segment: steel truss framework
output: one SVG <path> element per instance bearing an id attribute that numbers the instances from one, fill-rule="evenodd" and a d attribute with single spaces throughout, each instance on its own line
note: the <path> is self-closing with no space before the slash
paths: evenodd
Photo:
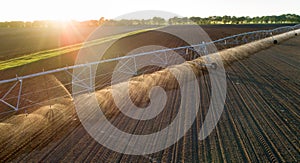
<path id="1" fill-rule="evenodd" d="M 194 59 L 207 54 L 212 53 L 207 50 L 208 46 L 213 44 L 218 45 L 239 45 L 251 42 L 265 38 L 270 37 L 275 41 L 274 36 L 280 34 L 292 31 L 296 32 L 293 34 L 298 35 L 295 30 L 300 29 L 300 24 L 293 26 L 280 27 L 275 29 L 269 30 L 263 30 L 244 33 L 231 36 L 210 42 L 203 42 L 199 44 L 174 48 L 146 52 L 120 57 L 109 59 L 83 64 L 65 67 L 33 74 L 22 76 L 0 81 L 0 85 L 8 83 L 14 83 L 8 90 L 0 99 L 0 102 L 4 104 L 15 111 L 18 111 L 20 108 L 20 103 L 22 96 L 23 81 L 27 79 L 60 72 L 65 72 L 73 78 L 72 84 L 84 88 L 87 92 L 91 92 L 93 90 L 92 75 L 92 67 L 99 64 L 111 62 L 116 61 L 121 62 L 121 66 L 118 69 L 119 72 L 137 75 L 137 65 L 136 58 L 148 55 L 156 55 L 156 60 L 151 60 L 152 63 L 158 62 L 163 63 L 167 62 L 168 58 L 166 53 L 171 51 L 175 51 L 183 55 L 188 55 L 190 51 L 196 52 L 192 59 Z M 8 103 L 7 97 L 14 89 L 18 89 L 18 94 L 16 98 L 16 104 Z M 78 79 L 79 75 L 80 75 L 87 70 L 89 73 L 88 79 L 83 80 L 89 80 L 89 82 L 85 82 Z M 75 76 L 69 71 L 78 68 L 82 68 L 80 73 Z M 206 66 L 210 66 L 214 69 L 215 64 L 207 64 Z M 127 64 L 129 63 L 134 65 L 133 68 Z"/>

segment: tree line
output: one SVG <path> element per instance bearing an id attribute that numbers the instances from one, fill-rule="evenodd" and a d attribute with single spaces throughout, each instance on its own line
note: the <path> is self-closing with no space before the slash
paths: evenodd
<path id="1" fill-rule="evenodd" d="M 293 23 L 300 23 L 300 16 L 295 14 L 282 14 L 284 15 L 274 16 L 276 15 L 270 16 L 253 17 L 245 16 L 240 17 L 232 16 L 211 16 L 207 18 L 193 17 L 192 17 L 189 19 L 198 24 L 274 24 Z"/>
<path id="2" fill-rule="evenodd" d="M 245 16 L 240 17 L 232 16 L 210 16 L 205 18 L 199 17 L 175 17 L 167 19 L 167 20 L 163 18 L 159 17 L 154 17 L 151 19 L 133 19 L 129 20 L 125 19 L 120 20 L 106 19 L 102 17 L 98 20 L 91 20 L 79 22 L 77 21 L 70 21 L 69 24 L 76 26 L 80 26 L 95 27 L 101 25 L 115 26 L 116 25 L 170 25 L 193 24 L 195 23 L 200 25 L 219 24 L 274 24 L 295 23 L 300 23 L 300 16 L 295 14 L 282 14 L 284 15 L 274 16 L 276 15 L 270 16 L 253 17 Z M 0 27 L 12 28 L 12 27 L 16 28 L 41 27 L 47 28 L 52 27 L 62 27 L 67 24 L 57 21 L 35 21 L 31 22 L 17 21 L 11 21 L 9 22 L 0 22 Z"/>

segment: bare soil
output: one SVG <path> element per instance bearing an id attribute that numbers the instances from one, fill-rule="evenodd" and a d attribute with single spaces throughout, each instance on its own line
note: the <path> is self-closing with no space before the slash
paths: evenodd
<path id="1" fill-rule="evenodd" d="M 217 126 L 211 135 L 203 141 L 198 141 L 198 133 L 206 115 L 210 101 L 210 80 L 206 71 L 197 71 L 201 95 L 201 102 L 197 119 L 185 136 L 172 146 L 162 151 L 146 156 L 135 156 L 121 154 L 110 150 L 97 143 L 84 129 L 77 117 L 73 104 L 69 97 L 61 101 L 45 104 L 40 108 L 28 109 L 29 114 L 17 114 L 2 121 L 0 128 L 2 134 L 0 143 L 1 149 L 0 157 L 2 161 L 47 161 L 51 162 L 64 161 L 123 162 L 150 162 L 152 158 L 162 162 L 232 162 L 296 162 L 300 161 L 299 128 L 300 120 L 299 113 L 300 89 L 299 78 L 294 74 L 299 74 L 299 49 L 300 39 L 296 37 L 272 47 L 246 57 L 239 57 L 239 53 L 231 54 L 235 62 L 226 63 L 226 69 L 228 92 L 225 105 L 225 109 Z M 177 112 L 182 98 L 187 104 L 194 101 L 191 97 L 182 97 L 178 88 L 178 83 L 161 70 L 143 77 L 139 76 L 133 79 L 133 86 L 132 98 L 139 106 L 146 106 L 149 102 L 146 95 L 149 87 L 153 84 L 163 85 L 169 88 L 166 92 L 168 96 L 167 105 L 157 117 L 148 121 L 140 121 L 131 119 L 119 112 L 110 98 L 109 87 L 101 90 L 96 93 L 101 106 L 112 124 L 125 132 L 137 134 L 148 134 L 163 129 L 171 123 Z M 157 41 L 161 33 L 153 32 L 148 32 L 127 38 L 121 39 L 108 50 L 107 55 L 115 54 L 117 48 L 124 50 L 117 54 L 123 54 L 137 47 L 154 43 L 170 47 L 181 46 L 187 44 L 174 37 L 167 35 L 163 35 L 161 43 Z M 55 74 L 58 80 L 49 75 L 46 79 L 60 90 L 50 93 L 55 96 L 68 95 L 68 91 L 62 87 L 71 79 L 61 74 Z M 44 61 L 19 70 L 25 73 L 38 71 L 42 64 L 49 69 L 59 65 L 48 65 L 55 62 L 60 58 L 53 58 L 53 60 Z M 111 80 L 108 74 L 97 81 L 98 86 Z M 196 86 L 190 85 L 189 89 L 192 93 Z M 143 81 L 149 84 L 143 85 L 135 84 Z M 18 70 L 10 70 L 3 74 L 16 72 Z M 45 79 L 37 79 L 31 82 L 41 82 Z M 226 29 L 231 32 L 237 32 L 237 29 Z M 227 34 L 218 34 L 220 38 Z M 145 40 L 145 42 L 137 41 L 132 40 Z M 112 71 L 108 68 L 104 72 Z M 45 98 L 43 93 L 40 98 Z"/>

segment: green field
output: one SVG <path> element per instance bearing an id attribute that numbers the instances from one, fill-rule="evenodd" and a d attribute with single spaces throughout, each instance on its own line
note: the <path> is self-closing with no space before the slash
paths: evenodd
<path id="1" fill-rule="evenodd" d="M 48 50 L 45 50 L 33 53 L 28 54 L 18 57 L 10 59 L 4 61 L 0 61 L 0 70 L 3 70 L 16 67 L 25 65 L 34 62 L 41 60 L 46 59 L 64 54 L 76 51 L 81 49 L 82 48 L 89 47 L 97 45 L 129 36 L 148 31 L 158 29 L 156 28 L 146 28 L 148 29 L 143 29 L 125 33 L 109 36 L 102 38 L 83 43 L 79 43 L 72 45 L 62 47 Z"/>

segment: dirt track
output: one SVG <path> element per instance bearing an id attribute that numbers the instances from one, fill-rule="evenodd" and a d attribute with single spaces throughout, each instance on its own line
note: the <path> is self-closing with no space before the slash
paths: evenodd
<path id="1" fill-rule="evenodd" d="M 2 160 L 21 161 L 39 161 L 43 160 L 52 161 L 93 161 L 102 162 L 107 161 L 136 162 L 150 162 L 149 158 L 165 162 L 207 162 L 232 161 L 241 162 L 245 161 L 256 162 L 277 161 L 296 162 L 300 160 L 299 129 L 300 122 L 299 114 L 300 88 L 299 78 L 296 74 L 300 73 L 299 64 L 300 38 L 296 37 L 243 59 L 230 64 L 226 68 L 228 91 L 224 112 L 217 127 L 209 137 L 203 141 L 198 141 L 198 133 L 207 111 L 210 97 L 209 78 L 204 71 L 199 80 L 201 92 L 201 102 L 200 113 L 192 127 L 185 136 L 177 143 L 163 151 L 146 156 L 137 156 L 123 155 L 112 151 L 100 145 L 89 136 L 83 128 L 75 115 L 70 101 L 64 102 L 69 107 L 61 106 L 52 107 L 62 108 L 61 113 L 53 112 L 53 119 L 49 121 L 40 120 L 40 123 L 47 122 L 40 131 L 34 131 L 33 136 L 27 137 L 32 134 L 25 128 L 31 125 L 23 125 L 23 132 L 16 132 L 18 139 L 11 138 L 8 142 L 22 145 L 2 148 L 1 155 Z M 180 96 L 180 92 L 176 89 L 168 90 L 168 105 L 159 116 L 149 122 L 132 120 L 125 116 L 120 114 L 111 106 L 106 113 L 114 125 L 126 132 L 138 134 L 145 134 L 160 130 L 168 125 L 176 115 L 180 99 L 184 98 L 188 101 L 193 102 L 191 98 Z M 189 90 L 193 90 L 195 86 L 190 86 Z M 35 118 L 28 116 L 29 121 Z M 177 83 L 171 83 L 175 88 Z M 98 98 L 101 102 L 101 92 Z M 62 117 L 56 115 L 64 115 L 62 121 Z M 1 146 L 5 145 L 1 141 Z"/>

